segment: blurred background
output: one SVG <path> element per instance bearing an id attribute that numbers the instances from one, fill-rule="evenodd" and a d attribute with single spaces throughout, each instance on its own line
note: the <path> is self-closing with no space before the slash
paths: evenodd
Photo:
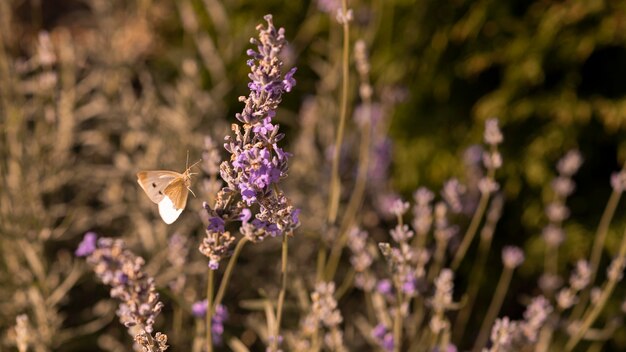
<path id="1" fill-rule="evenodd" d="M 191 198 L 182 218 L 169 228 L 159 220 L 154 206 L 137 186 L 135 173 L 147 169 L 184 170 L 187 151 L 191 162 L 201 158 L 207 136 L 219 147 L 243 105 L 237 98 L 247 93 L 246 51 L 264 14 L 272 13 L 277 27 L 284 27 L 289 45 L 282 56 L 286 67 L 298 66 L 295 90 L 286 95 L 276 118 L 286 136 L 284 149 L 294 153 L 287 193 L 302 210 L 302 228 L 294 239 L 294 272 L 310 273 L 325 209 L 329 167 L 328 159 L 337 119 L 340 78 L 341 28 L 335 18 L 335 1 L 103 0 L 5 0 L 0 2 L 0 325 L 5 346 L 11 346 L 11 329 L 18 314 L 27 313 L 36 332 L 36 351 L 126 351 L 132 343 L 116 319 L 114 303 L 107 299 L 107 291 L 72 253 L 86 231 L 125 239 L 135 252 L 147 258 L 147 268 L 167 290 L 160 294 L 167 305 L 159 324 L 170 325 L 172 310 L 202 298 L 206 261 L 196 250 L 204 231 L 198 212 L 211 195 L 199 176 L 194 185 L 197 198 Z M 568 273 L 575 261 L 588 255 L 595 229 L 611 192 L 610 177 L 626 160 L 626 0 L 446 1 L 377 0 L 348 2 L 353 14 L 351 42 L 361 39 L 367 44 L 375 102 L 380 110 L 379 169 L 375 175 L 376 190 L 409 198 L 420 185 L 436 190 L 451 176 L 468 181 L 468 168 L 481 145 L 484 120 L 497 116 L 505 138 L 501 148 L 504 162 L 496 177 L 505 197 L 504 212 L 495 234 L 495 247 L 513 243 L 525 249 L 527 260 L 519 271 L 501 314 L 521 315 L 521 296 L 535 293 L 544 258 L 541 230 L 548 222 L 543 210 L 553 195 L 550 184 L 559 158 L 572 148 L 579 149 L 585 161 L 575 178 L 576 191 L 568 202 L 572 214 L 564 225 L 567 235 L 559 256 L 559 268 Z M 231 311 L 231 334 L 246 335 L 255 347 L 255 322 L 237 302 L 276 292 L 279 242 L 245 248 L 226 303 Z M 181 326 L 199 326 L 184 307 L 183 323 L 169 334 L 172 350 L 191 350 L 194 330 Z M 185 288 L 171 288 L 180 268 L 173 265 L 170 239 L 175 233 L 185 238 Z M 380 198 L 372 195 L 362 217 L 374 236 L 382 239 L 389 224 L 375 209 Z M 347 133 L 342 174 L 347 185 L 353 180 L 358 137 Z M 605 267 L 620 241 L 626 212 L 619 207 L 606 243 Z M 499 250 L 489 258 L 486 288 L 495 286 L 500 270 Z M 626 350 L 626 329 L 620 326 L 604 350 Z M 350 115 L 357 114 L 359 104 L 357 72 L 352 68 Z M 608 311 L 618 311 L 626 290 L 619 286 Z M 342 305 L 345 314 L 359 305 L 348 297 Z M 460 268 L 457 281 L 468 280 Z M 297 326 L 297 316 L 285 320 Z M 489 300 L 478 304 L 484 311 Z"/>

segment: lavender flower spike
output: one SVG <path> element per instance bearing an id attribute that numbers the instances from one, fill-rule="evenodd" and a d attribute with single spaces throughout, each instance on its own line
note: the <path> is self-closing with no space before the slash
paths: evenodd
<path id="1" fill-rule="evenodd" d="M 127 249 L 122 240 L 109 238 L 101 238 L 97 240 L 97 245 L 92 247 L 83 244 L 95 240 L 95 234 L 88 233 L 79 249 L 90 247 L 87 262 L 92 266 L 94 271 L 104 284 L 111 286 L 110 296 L 121 301 L 117 313 L 121 323 L 127 327 L 137 326 L 141 329 L 135 337 L 136 342 L 152 351 L 166 351 L 167 336 L 158 332 L 153 336 L 153 327 L 156 317 L 160 313 L 163 306 L 152 277 L 148 276 L 143 270 L 144 262 L 143 258 L 137 256 Z"/>
<path id="2" fill-rule="evenodd" d="M 247 76 L 252 80 L 248 85 L 251 91 L 248 98 L 240 97 L 240 100 L 245 101 L 246 105 L 242 113 L 236 114 L 237 119 L 243 123 L 255 125 L 266 117 L 271 120 L 284 92 L 289 92 L 296 83 L 293 76 L 297 68 L 293 68 L 283 76 L 281 70 L 283 64 L 278 55 L 286 43 L 283 27 L 277 30 L 273 24 L 271 14 L 264 17 L 268 24 L 266 29 L 262 25 L 256 26 L 259 33 L 259 39 L 252 38 L 251 43 L 257 45 L 257 50 L 250 49 L 246 52 L 252 59 L 247 62 L 252 72 Z"/>
<path id="3" fill-rule="evenodd" d="M 218 269 L 220 260 L 229 254 L 229 247 L 236 239 L 226 229 L 227 224 L 233 222 L 241 222 L 240 233 L 252 242 L 259 242 L 268 237 L 274 237 L 292 233 L 299 225 L 299 209 L 294 207 L 278 186 L 279 181 L 287 176 L 289 153 L 285 152 L 277 143 L 285 136 L 279 132 L 279 126 L 272 122 L 283 93 L 291 91 L 296 83 L 294 77 L 295 67 L 283 74 L 283 63 L 278 56 L 286 43 L 283 27 L 277 30 L 273 24 L 271 15 L 266 15 L 267 26 L 258 25 L 259 37 L 251 39 L 251 43 L 256 45 L 256 49 L 250 49 L 246 52 L 251 58 L 247 63 L 251 70 L 248 97 L 239 97 L 246 105 L 241 113 L 237 113 L 236 117 L 241 124 L 232 124 L 232 134 L 225 137 L 224 148 L 230 153 L 230 157 L 221 163 L 219 169 L 220 175 L 226 184 L 217 194 L 214 206 L 205 203 L 204 207 L 208 213 L 208 224 L 205 237 L 199 249 L 201 253 L 209 258 L 209 267 L 213 270 Z"/>

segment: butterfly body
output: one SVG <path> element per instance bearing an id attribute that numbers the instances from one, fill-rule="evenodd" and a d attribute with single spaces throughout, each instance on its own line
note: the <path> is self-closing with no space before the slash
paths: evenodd
<path id="1" fill-rule="evenodd" d="M 191 176 L 193 175 L 189 168 L 182 173 L 164 170 L 144 171 L 137 173 L 137 181 L 151 201 L 158 204 L 159 214 L 165 223 L 170 224 L 176 220 L 185 208 L 191 184 Z"/>

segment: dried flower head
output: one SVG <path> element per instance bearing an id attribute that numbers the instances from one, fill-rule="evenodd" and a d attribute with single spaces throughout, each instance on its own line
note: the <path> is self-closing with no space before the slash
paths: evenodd
<path id="1" fill-rule="evenodd" d="M 582 164 L 583 159 L 579 151 L 575 149 L 568 151 L 564 157 L 560 159 L 557 165 L 557 169 L 560 175 L 567 177 L 570 177 L 576 173 Z"/>
<path id="2" fill-rule="evenodd" d="M 442 190 L 441 195 L 448 205 L 451 210 L 456 213 L 461 212 L 463 208 L 461 200 L 461 196 L 466 192 L 465 186 L 460 183 L 457 179 L 454 178 L 447 181 L 444 185 Z"/>
<path id="3" fill-rule="evenodd" d="M 514 336 L 515 336 L 517 328 L 517 323 L 510 320 L 507 316 L 502 318 L 496 319 L 492 329 L 491 334 L 492 347 L 488 351 L 492 352 L 499 351 L 511 351 Z"/>
<path id="4" fill-rule="evenodd" d="M 533 299 L 524 313 L 524 320 L 518 324 L 523 336 L 531 343 L 535 343 L 537 339 L 540 330 L 543 326 L 553 309 L 548 300 L 542 296 L 538 296 Z"/>
<path id="5" fill-rule="evenodd" d="M 425 236 L 430 230 L 433 220 L 433 211 L 431 203 L 434 198 L 434 195 L 431 191 L 424 187 L 420 187 L 414 194 L 415 205 L 412 210 L 413 214 L 413 218 L 412 227 L 418 236 Z"/>
<path id="6" fill-rule="evenodd" d="M 624 192 L 625 189 L 626 191 L 626 170 L 621 170 L 620 172 L 614 173 L 611 176 L 611 185 L 614 191 L 619 192 L 619 193 Z"/>
<path id="7" fill-rule="evenodd" d="M 495 146 L 503 142 L 503 137 L 499 127 L 497 118 L 486 119 L 485 123 L 484 140 L 486 144 L 490 145 Z"/>
<path id="8" fill-rule="evenodd" d="M 504 266 L 508 268 L 513 269 L 517 267 L 523 263 L 524 259 L 524 254 L 522 250 L 518 247 L 514 246 L 506 246 L 502 252 L 502 259 Z"/>
<path id="9" fill-rule="evenodd" d="M 585 288 L 589 285 L 591 277 L 591 268 L 589 264 L 586 260 L 580 260 L 576 263 L 576 267 L 570 278 L 570 285 L 574 290 L 579 291 Z"/>

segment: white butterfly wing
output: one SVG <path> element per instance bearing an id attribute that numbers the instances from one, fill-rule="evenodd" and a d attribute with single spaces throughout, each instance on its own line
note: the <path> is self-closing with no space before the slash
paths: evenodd
<path id="1" fill-rule="evenodd" d="M 165 195 L 165 188 L 173 181 L 178 178 L 183 176 L 177 172 L 161 170 L 156 171 L 142 171 L 137 174 L 137 181 L 138 183 L 148 196 L 153 203 L 159 204 L 163 199 Z"/>
<path id="2" fill-rule="evenodd" d="M 158 204 L 159 213 L 164 222 L 169 225 L 173 223 L 179 216 L 182 212 L 184 208 L 176 209 L 174 204 L 171 199 L 167 196 L 163 196 L 161 201 Z"/>

